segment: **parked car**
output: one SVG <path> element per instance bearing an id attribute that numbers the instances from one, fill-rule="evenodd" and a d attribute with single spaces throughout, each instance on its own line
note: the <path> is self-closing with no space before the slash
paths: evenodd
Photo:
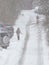
<path id="1" fill-rule="evenodd" d="M 11 37 L 12 39 L 13 33 L 14 31 L 12 26 L 8 25 L 4 25 L 0 24 L 0 47 L 5 48 L 6 49 L 9 45 Z"/>

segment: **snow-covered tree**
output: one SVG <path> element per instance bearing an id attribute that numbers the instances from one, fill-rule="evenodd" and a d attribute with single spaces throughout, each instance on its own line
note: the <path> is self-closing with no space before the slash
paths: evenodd
<path id="1" fill-rule="evenodd" d="M 33 0 L 33 4 L 32 2 L 33 8 L 37 6 L 39 6 L 39 8 L 38 13 L 43 14 L 44 14 L 48 15 L 49 13 L 49 0 Z"/>

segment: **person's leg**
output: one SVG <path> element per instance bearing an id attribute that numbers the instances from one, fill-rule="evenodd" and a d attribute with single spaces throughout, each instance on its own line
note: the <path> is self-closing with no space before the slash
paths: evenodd
<path id="1" fill-rule="evenodd" d="M 17 39 L 20 40 L 20 36 L 21 35 L 17 34 Z"/>
<path id="2" fill-rule="evenodd" d="M 20 36 L 18 34 L 18 40 L 20 40 Z"/>

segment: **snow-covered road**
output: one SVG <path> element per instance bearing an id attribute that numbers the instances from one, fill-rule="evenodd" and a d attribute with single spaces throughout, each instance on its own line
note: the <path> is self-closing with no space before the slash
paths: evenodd
<path id="1" fill-rule="evenodd" d="M 4 50 L 0 50 L 0 65 L 49 65 L 48 54 L 49 50 L 47 49 L 49 49 L 46 45 L 46 40 L 45 36 L 46 38 L 46 34 L 44 30 L 44 29 L 40 29 L 42 28 L 41 26 L 39 30 L 38 24 L 37 26 L 36 24 L 36 20 L 37 22 L 36 17 L 38 14 L 35 13 L 34 10 L 24 10 L 22 11 L 21 11 L 20 15 L 19 15 L 17 20 L 16 21 L 14 27 L 13 25 L 14 30 L 14 34 L 10 41 L 10 44 L 8 48 L 6 49 L 8 50 L 2 49 Z M 29 21 L 28 31 L 29 35 L 28 41 L 27 39 L 27 43 L 26 50 L 24 47 L 26 42 L 25 43 L 26 39 L 26 32 L 27 34 L 26 30 L 26 26 Z M 17 38 L 16 31 L 18 27 L 20 28 L 21 32 L 20 40 L 18 42 Z M 42 19 L 43 19 L 44 16 L 43 15 L 39 15 L 41 20 Z M 25 50 L 25 51 L 24 55 L 22 55 L 24 51 L 24 48 Z"/>

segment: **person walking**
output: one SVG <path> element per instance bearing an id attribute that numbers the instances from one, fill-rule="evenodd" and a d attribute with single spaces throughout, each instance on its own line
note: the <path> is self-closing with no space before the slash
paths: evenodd
<path id="1" fill-rule="evenodd" d="M 20 40 L 20 32 L 21 34 L 20 28 L 17 28 L 16 32 L 17 34 L 17 39 Z"/>

